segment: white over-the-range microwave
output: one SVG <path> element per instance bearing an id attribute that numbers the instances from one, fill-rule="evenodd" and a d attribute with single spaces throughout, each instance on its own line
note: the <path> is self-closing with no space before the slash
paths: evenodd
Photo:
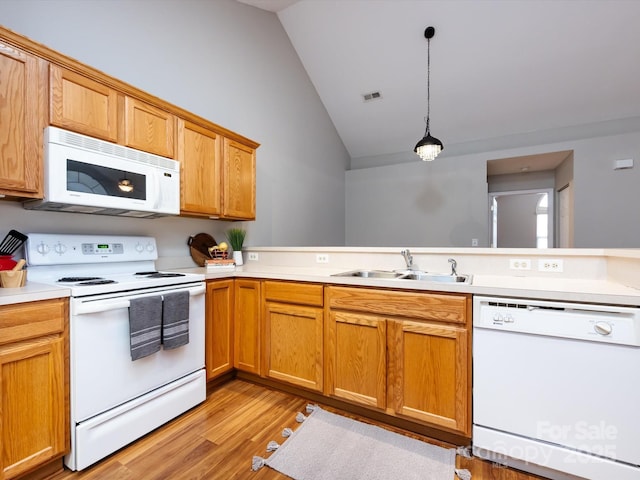
<path id="1" fill-rule="evenodd" d="M 180 214 L 180 163 L 170 159 L 50 126 L 45 129 L 44 140 L 44 199 L 32 200 L 22 203 L 25 209 L 88 213 L 145 218 L 150 218 Z"/>

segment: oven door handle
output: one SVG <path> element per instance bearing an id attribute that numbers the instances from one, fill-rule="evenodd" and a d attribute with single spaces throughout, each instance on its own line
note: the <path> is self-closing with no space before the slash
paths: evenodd
<path id="1" fill-rule="evenodd" d="M 78 315 L 102 312 L 113 310 L 129 308 L 130 304 L 129 300 L 116 298 L 116 299 L 97 300 L 95 301 L 83 303 L 75 303 L 72 308 L 73 312 L 73 315 Z M 204 294 L 207 288 L 203 285 L 188 289 L 191 297 Z M 153 292 L 148 296 L 157 295 L 162 295 L 162 292 Z"/>

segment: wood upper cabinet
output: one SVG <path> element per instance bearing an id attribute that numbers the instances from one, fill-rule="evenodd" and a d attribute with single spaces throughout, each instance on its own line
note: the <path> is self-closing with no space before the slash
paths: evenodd
<path id="1" fill-rule="evenodd" d="M 65 454 L 69 450 L 68 348 L 66 333 L 66 326 L 68 322 L 68 303 L 66 299 L 59 299 L 4 306 L 0 307 L 0 414 L 0 436 L 2 447 L 0 454 L 0 479 L 15 478 Z"/>
<path id="2" fill-rule="evenodd" d="M 53 64 L 50 67 L 50 92 L 49 96 L 50 104 L 50 123 L 55 126 L 112 142 L 117 142 L 118 136 L 118 95 L 117 91 L 91 79 Z"/>
<path id="3" fill-rule="evenodd" d="M 42 198 L 42 134 L 46 119 L 46 62 L 28 53 L 0 41 L 0 194 L 12 197 Z"/>
<path id="4" fill-rule="evenodd" d="M 203 127 L 178 118 L 178 143 L 177 158 L 181 165 L 181 211 L 182 215 L 207 216 L 220 216 L 222 212 L 222 141 L 222 137 L 216 133 Z"/>
<path id="5" fill-rule="evenodd" d="M 223 217 L 233 219 L 254 220 L 256 216 L 256 164 L 255 149 L 225 137 L 223 147 Z"/>
<path id="6" fill-rule="evenodd" d="M 323 387 L 323 286 L 319 284 L 272 281 L 266 281 L 262 284 L 264 303 L 264 346 L 263 375 L 267 377 L 321 392 Z"/>
<path id="7" fill-rule="evenodd" d="M 205 361 L 208 381 L 233 369 L 233 325 L 234 303 L 234 280 L 226 280 L 208 281 L 206 295 Z"/>
<path id="8" fill-rule="evenodd" d="M 399 291 L 327 286 L 327 302 L 328 306 L 326 364 L 327 387 L 324 393 L 372 407 L 385 409 L 387 413 L 470 436 L 471 411 L 470 372 L 471 364 L 470 341 L 471 296 L 463 294 L 447 294 Z"/>
<path id="9" fill-rule="evenodd" d="M 175 116 L 161 109 L 126 95 L 105 84 L 51 63 L 49 79 L 49 122 L 55 126 L 165 157 L 175 158 Z"/>
<path id="10" fill-rule="evenodd" d="M 125 99 L 124 132 L 124 142 L 126 146 L 169 158 L 175 158 L 175 129 L 176 117 L 168 112 L 128 96 Z"/>
<path id="11" fill-rule="evenodd" d="M 261 355 L 261 301 L 260 290 L 261 285 L 260 280 L 236 279 L 234 293 L 234 367 L 243 371 L 260 375 L 261 369 L 260 359 Z"/>

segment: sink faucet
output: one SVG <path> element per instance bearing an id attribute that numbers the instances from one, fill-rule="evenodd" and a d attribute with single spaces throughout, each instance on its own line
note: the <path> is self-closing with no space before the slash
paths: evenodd
<path id="1" fill-rule="evenodd" d="M 457 276 L 457 263 L 455 259 L 451 258 L 449 258 L 448 261 L 451 265 L 451 275 L 453 276 Z"/>
<path id="2" fill-rule="evenodd" d="M 413 257 L 409 249 L 405 249 L 401 251 L 401 254 L 404 258 L 407 268 L 407 269 L 411 270 L 414 268 L 413 263 Z"/>
<path id="3" fill-rule="evenodd" d="M 411 253 L 408 248 L 406 250 L 402 250 L 400 253 L 404 258 L 404 262 L 406 263 L 409 270 L 413 270 L 413 255 L 411 255 Z"/>

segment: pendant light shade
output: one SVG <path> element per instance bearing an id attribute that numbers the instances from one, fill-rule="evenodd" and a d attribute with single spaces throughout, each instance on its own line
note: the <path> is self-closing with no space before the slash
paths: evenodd
<path id="1" fill-rule="evenodd" d="M 425 119 L 426 123 L 426 128 L 424 136 L 415 146 L 414 151 L 423 161 L 433 161 L 444 148 L 442 142 L 430 134 L 430 41 L 435 33 L 435 28 L 430 26 L 425 29 L 424 35 L 427 40 L 428 47 L 427 64 L 427 115 Z"/>

